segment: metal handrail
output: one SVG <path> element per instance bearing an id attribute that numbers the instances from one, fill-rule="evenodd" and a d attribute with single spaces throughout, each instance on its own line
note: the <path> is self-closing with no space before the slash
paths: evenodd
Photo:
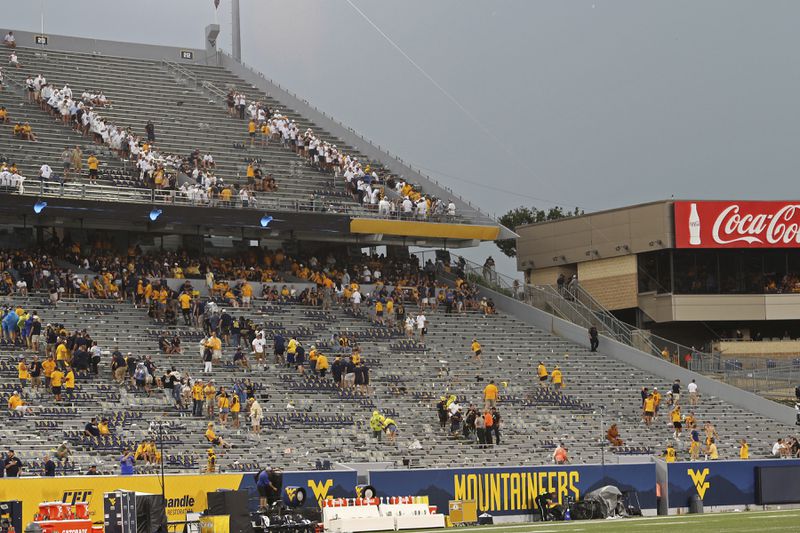
<path id="1" fill-rule="evenodd" d="M 763 394 L 767 393 L 771 396 L 790 398 L 794 397 L 794 388 L 800 380 L 800 366 L 792 364 L 760 369 L 741 369 L 731 364 L 727 364 L 719 370 L 720 377 L 724 382 L 758 394 Z"/>
<path id="2" fill-rule="evenodd" d="M 192 80 L 195 86 L 203 89 L 212 95 L 219 98 L 227 99 L 227 93 L 215 85 L 211 82 L 206 80 L 202 80 L 192 72 L 181 65 L 166 58 L 162 58 L 161 63 L 173 71 L 184 77 Z"/>
<path id="3" fill-rule="evenodd" d="M 614 315 L 598 302 L 579 284 L 560 290 L 550 285 L 520 285 L 519 281 L 461 257 L 467 279 L 549 313 L 557 315 L 577 325 L 588 328 L 595 325 L 600 333 L 641 351 L 693 369 L 707 369 L 713 372 L 721 366 L 721 358 L 719 353 L 708 353 L 665 339 L 646 330 L 636 328 L 617 319 Z M 434 252 L 422 252 L 417 255 L 424 261 L 426 254 Z"/>
<path id="4" fill-rule="evenodd" d="M 698 365 L 710 363 L 719 364 L 720 354 L 705 352 L 692 346 L 687 346 L 656 335 L 649 331 L 636 328 L 619 320 L 578 283 L 567 291 L 570 293 L 564 297 L 572 297 L 583 305 L 605 326 L 614 331 L 621 332 L 630 337 L 638 349 L 649 352 L 654 355 L 672 360 L 679 363 L 683 361 L 687 365 Z M 686 360 L 687 353 L 691 356 L 690 360 Z"/>
<path id="5" fill-rule="evenodd" d="M 594 324 L 599 330 L 625 343 L 647 352 L 660 355 L 662 350 L 652 342 L 652 335 L 649 331 L 640 330 L 618 319 L 588 293 L 578 282 L 561 291 L 561 296 L 574 302 L 585 310 L 594 319 Z"/>

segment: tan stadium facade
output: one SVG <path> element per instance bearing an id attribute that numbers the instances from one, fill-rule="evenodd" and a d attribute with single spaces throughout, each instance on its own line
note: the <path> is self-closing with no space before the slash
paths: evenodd
<path id="1" fill-rule="evenodd" d="M 692 344 L 734 337 L 783 340 L 800 337 L 800 329 L 795 323 L 800 316 L 800 201 L 688 200 L 663 200 L 517 227 L 517 265 L 528 283 L 534 285 L 554 285 L 562 273 L 566 280 L 577 274 L 578 283 L 606 308 L 625 321 Z"/>

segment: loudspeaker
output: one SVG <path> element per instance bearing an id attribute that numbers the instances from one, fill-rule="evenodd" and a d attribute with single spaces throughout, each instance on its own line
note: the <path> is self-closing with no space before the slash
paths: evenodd
<path id="1" fill-rule="evenodd" d="M 160 495 L 142 494 L 135 494 L 136 510 L 136 529 L 137 533 L 167 533 L 167 526 L 166 507 L 164 498 Z"/>
<path id="2" fill-rule="evenodd" d="M 230 517 L 229 528 L 230 533 L 249 533 L 253 530 L 250 523 L 249 508 L 249 493 L 244 491 L 219 490 L 221 491 L 211 492 L 207 493 L 209 515 L 227 515 Z"/>
<path id="3" fill-rule="evenodd" d="M 248 515 L 249 511 L 248 507 L 249 495 L 248 491 L 219 490 L 219 491 L 207 493 L 208 507 L 211 515 Z"/>

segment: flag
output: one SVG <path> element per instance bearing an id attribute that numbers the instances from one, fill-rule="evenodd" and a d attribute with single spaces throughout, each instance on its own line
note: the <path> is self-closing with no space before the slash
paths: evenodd
<path id="1" fill-rule="evenodd" d="M 220 0 L 214 0 L 214 3 L 215 9 L 218 9 L 220 2 Z"/>

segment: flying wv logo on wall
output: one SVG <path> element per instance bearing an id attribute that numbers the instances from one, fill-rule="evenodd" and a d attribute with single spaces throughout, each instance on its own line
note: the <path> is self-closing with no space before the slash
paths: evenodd
<path id="1" fill-rule="evenodd" d="M 703 499 L 707 489 L 710 487 L 710 482 L 706 481 L 706 477 L 708 476 L 709 472 L 709 468 L 705 468 L 701 470 L 688 469 L 687 472 L 691 479 L 695 487 L 700 498 Z"/>
<path id="2" fill-rule="evenodd" d="M 328 496 L 329 491 L 333 485 L 333 479 L 328 479 L 323 482 L 321 480 L 319 483 L 314 480 L 310 479 L 308 481 L 308 486 L 312 491 L 317 502 L 320 507 L 322 506 L 322 501 L 326 499 L 332 498 L 332 496 Z"/>

